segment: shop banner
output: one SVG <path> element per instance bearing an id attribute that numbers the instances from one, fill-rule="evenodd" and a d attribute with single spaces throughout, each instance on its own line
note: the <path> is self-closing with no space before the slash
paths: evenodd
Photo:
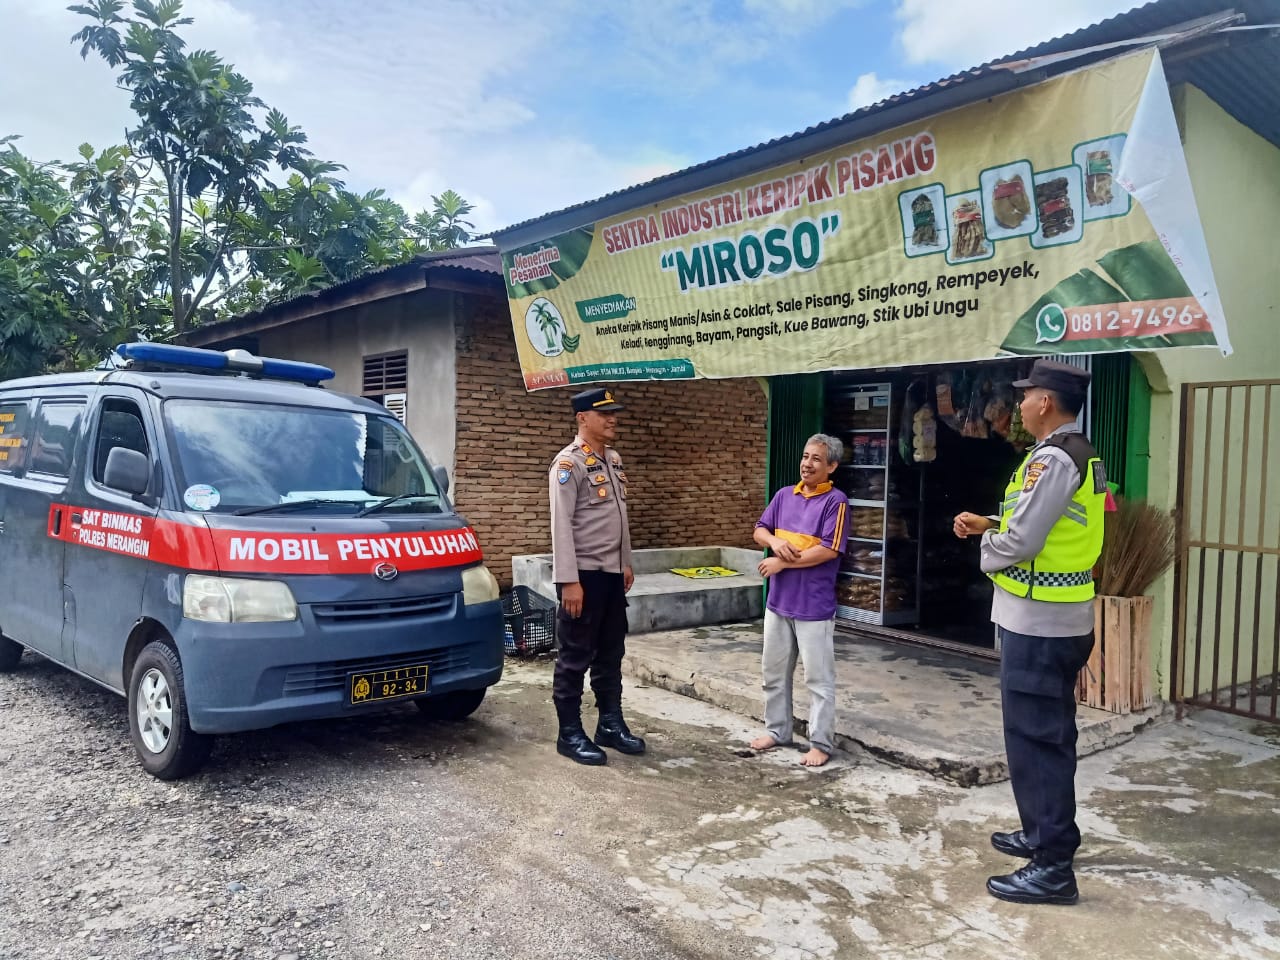
<path id="1" fill-rule="evenodd" d="M 1192 346 L 1230 347 L 1159 55 L 1151 49 L 924 120 L 701 193 L 685 196 L 502 253 L 520 363 L 529 390 L 599 381 L 737 377 L 978 360 L 1004 355 L 1082 353 Z"/>

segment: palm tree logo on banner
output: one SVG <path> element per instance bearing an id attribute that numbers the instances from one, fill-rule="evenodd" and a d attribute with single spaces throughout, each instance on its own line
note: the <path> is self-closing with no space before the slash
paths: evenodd
<path id="1" fill-rule="evenodd" d="M 549 358 L 557 356 L 564 352 L 575 352 L 581 338 L 577 336 L 570 337 L 562 316 L 554 304 L 544 297 L 538 297 L 528 306 L 525 319 L 527 336 L 535 349 L 542 355 Z"/>

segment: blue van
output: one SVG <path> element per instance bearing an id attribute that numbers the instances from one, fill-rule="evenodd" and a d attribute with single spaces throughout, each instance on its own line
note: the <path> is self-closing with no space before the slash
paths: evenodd
<path id="1" fill-rule="evenodd" d="M 14 669 L 25 647 L 127 698 L 131 736 L 144 769 L 160 779 L 175 779 L 195 771 L 209 755 L 212 735 L 259 729 L 291 721 L 355 714 L 391 701 L 410 700 L 430 719 L 463 719 L 476 709 L 503 669 L 503 623 L 498 591 L 473 532 L 447 499 L 448 473 L 431 467 L 402 424 L 382 406 L 319 387 L 334 372 L 318 365 L 170 345 L 137 343 L 119 346 L 117 368 L 0 382 L 0 670 Z"/>

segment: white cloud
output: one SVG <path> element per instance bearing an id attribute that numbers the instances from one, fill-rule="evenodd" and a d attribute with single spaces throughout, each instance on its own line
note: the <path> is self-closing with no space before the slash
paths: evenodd
<path id="1" fill-rule="evenodd" d="M 848 95 L 848 109 L 852 111 L 875 104 L 889 96 L 904 92 L 911 86 L 907 82 L 895 79 L 880 79 L 875 72 L 860 74 Z"/>
<path id="2" fill-rule="evenodd" d="M 185 0 L 184 13 L 196 22 L 181 29 L 190 47 L 212 48 L 255 84 L 255 92 L 306 132 L 315 155 L 347 165 L 345 177 L 353 189 L 384 188 L 412 212 L 429 204 L 431 195 L 452 187 L 477 206 L 472 217 L 480 229 L 496 228 L 650 179 L 695 161 L 635 136 L 605 141 L 593 126 L 593 88 L 624 90 L 650 104 L 735 83 L 753 63 L 770 62 L 780 38 L 802 36 L 846 8 L 867 0 L 742 0 L 736 9 L 677 0 L 602 5 L 593 0 L 487 0 L 435 0 L 428 4 L 399 0 L 296 0 L 286 8 L 274 0 Z M 68 40 L 86 21 L 64 9 L 65 0 L 0 0 L 0 90 L 28 92 L 0 100 L 0 134 L 25 133 L 21 148 L 38 159 L 69 158 L 82 140 L 100 147 L 120 141 L 133 120 L 125 93 L 115 88 L 111 71 L 94 54 L 83 62 Z M 574 77 L 583 91 L 569 110 L 548 91 L 563 91 L 565 77 Z"/>
<path id="3" fill-rule="evenodd" d="M 430 197 L 452 187 L 477 208 L 468 218 L 476 225 L 476 233 L 497 229 L 667 174 L 688 164 L 688 158 L 653 155 L 646 157 L 608 155 L 594 145 L 570 138 L 517 136 L 489 139 L 482 149 L 474 147 L 464 150 L 444 144 L 430 167 L 417 172 L 402 188 L 391 191 L 409 211 L 430 207 Z"/>
<path id="4" fill-rule="evenodd" d="M 1073 0 L 1066 3 L 1033 3 L 1026 0 L 899 0 L 894 17 L 902 24 L 900 39 L 907 63 L 936 63 L 957 69 L 977 65 L 1089 25 L 1127 10 L 1138 4 L 1138 0 Z"/>

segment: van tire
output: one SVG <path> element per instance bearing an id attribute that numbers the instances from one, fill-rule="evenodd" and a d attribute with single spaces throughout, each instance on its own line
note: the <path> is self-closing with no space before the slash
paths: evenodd
<path id="1" fill-rule="evenodd" d="M 436 696 L 415 700 L 415 704 L 424 719 L 435 721 L 458 722 L 466 719 L 481 705 L 487 692 L 485 688 L 477 690 L 465 690 L 453 691 Z"/>
<path id="2" fill-rule="evenodd" d="M 145 646 L 134 663 L 128 689 L 128 715 L 132 741 L 144 769 L 159 780 L 176 780 L 193 773 L 203 765 L 211 752 L 212 738 L 190 730 L 181 663 L 175 651 L 164 642 L 154 641 Z"/>
<path id="3" fill-rule="evenodd" d="M 9 672 L 16 668 L 22 656 L 23 646 L 14 641 L 0 635 L 0 672 Z"/>

